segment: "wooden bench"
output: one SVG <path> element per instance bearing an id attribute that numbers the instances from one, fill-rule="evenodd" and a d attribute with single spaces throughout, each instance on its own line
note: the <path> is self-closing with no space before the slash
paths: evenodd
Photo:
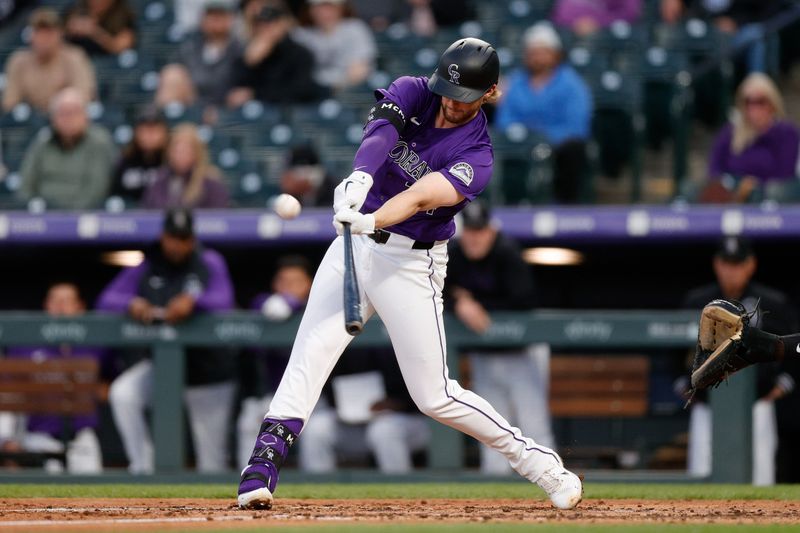
<path id="1" fill-rule="evenodd" d="M 551 414 L 555 417 L 641 417 L 647 413 L 648 403 L 650 363 L 646 356 L 636 355 L 604 356 L 582 355 L 553 355 L 550 360 L 550 396 L 549 401 Z"/>
<path id="2" fill-rule="evenodd" d="M 104 383 L 99 382 L 99 364 L 95 357 L 72 357 L 39 361 L 28 359 L 6 358 L 0 360 L 0 411 L 16 413 L 63 416 L 65 435 L 69 428 L 69 417 L 93 414 L 105 389 Z M 64 454 L 0 451 L 0 459 L 24 466 L 40 465 L 46 459 L 54 457 L 64 460 Z"/>

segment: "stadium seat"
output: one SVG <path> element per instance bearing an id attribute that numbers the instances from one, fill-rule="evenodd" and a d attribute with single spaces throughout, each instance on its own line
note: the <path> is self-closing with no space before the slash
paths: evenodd
<path id="1" fill-rule="evenodd" d="M 47 117 L 38 113 L 27 104 L 23 103 L 16 106 L 10 111 L 0 116 L 0 146 L 2 150 L 2 161 L 9 171 L 17 171 L 28 147 L 39 131 L 49 123 Z"/>
<path id="2" fill-rule="evenodd" d="M 614 177 L 619 176 L 624 166 L 630 164 L 634 185 L 632 195 L 634 200 L 638 199 L 640 189 L 642 146 L 645 122 L 642 112 L 642 89 L 640 81 L 630 76 L 625 76 L 616 71 L 609 70 L 589 79 L 594 99 L 595 113 L 593 119 L 593 136 L 599 148 L 599 166 L 604 175 Z"/>
<path id="3" fill-rule="evenodd" d="M 700 71 L 692 80 L 697 117 L 710 126 L 715 127 L 725 120 L 730 106 L 730 96 L 733 91 L 733 63 L 729 60 L 720 60 L 728 48 L 729 38 L 706 21 L 698 19 L 691 19 L 683 23 L 671 25 L 662 24 L 654 27 L 654 44 L 669 50 L 678 50 L 688 54 L 690 65 Z"/>
<path id="4" fill-rule="evenodd" d="M 566 55 L 566 59 L 570 65 L 578 71 L 583 77 L 595 75 L 610 68 L 608 55 L 603 50 L 595 49 L 581 45 L 577 45 L 570 49 Z"/>
<path id="5" fill-rule="evenodd" d="M 202 122 L 203 114 L 203 110 L 198 106 L 186 106 L 179 102 L 170 102 L 163 107 L 164 116 L 171 127 L 180 123 L 187 122 L 198 124 Z"/>
<path id="6" fill-rule="evenodd" d="M 241 169 L 237 174 L 228 176 L 228 181 L 230 185 L 231 196 L 235 204 L 242 207 L 258 207 L 262 208 L 266 207 L 269 199 L 280 193 L 279 188 L 276 183 L 270 183 L 266 178 L 264 172 L 259 169 L 258 165 L 249 164 Z"/>
<path id="7" fill-rule="evenodd" d="M 532 204 L 552 202 L 553 173 L 552 168 L 552 148 L 543 136 L 528 130 L 523 124 L 513 124 L 504 130 L 492 130 L 491 135 L 495 157 L 495 176 L 490 185 L 488 192 L 491 202 L 503 205 Z"/>

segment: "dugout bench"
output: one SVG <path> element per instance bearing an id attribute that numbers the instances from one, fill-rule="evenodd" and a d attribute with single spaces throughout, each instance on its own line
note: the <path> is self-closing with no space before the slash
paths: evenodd
<path id="1" fill-rule="evenodd" d="M 184 351 L 187 346 L 223 347 L 284 347 L 292 344 L 300 318 L 281 323 L 268 322 L 256 313 L 237 312 L 200 316 L 181 326 L 137 324 L 114 315 L 91 313 L 77 319 L 55 319 L 42 313 L 1 312 L 0 317 L 0 346 L 49 345 L 64 343 L 114 348 L 150 346 L 155 366 L 153 417 L 153 434 L 156 451 L 156 470 L 161 473 L 181 472 L 184 465 L 184 427 L 182 393 L 184 378 Z M 480 348 L 512 347 L 544 341 L 557 350 L 596 350 L 689 348 L 695 344 L 698 313 L 693 311 L 551 311 L 541 310 L 527 313 L 498 313 L 493 316 L 493 325 L 484 335 L 478 336 L 450 316 L 444 319 L 448 340 L 448 362 L 452 376 L 456 377 L 460 347 Z M 712 481 L 749 482 L 751 467 L 751 432 L 750 407 L 755 398 L 755 380 L 751 369 L 747 369 L 711 394 L 711 405 L 714 412 L 714 457 Z M 460 433 L 435 423 L 428 457 L 429 465 L 435 469 L 461 468 L 463 442 Z M 373 319 L 353 344 L 357 346 L 386 346 L 389 342 L 388 334 L 379 320 Z"/>
<path id="2" fill-rule="evenodd" d="M 66 466 L 66 452 L 68 436 L 71 432 L 70 419 L 75 416 L 88 415 L 95 412 L 98 402 L 104 397 L 105 385 L 99 381 L 99 363 L 96 358 L 77 356 L 68 358 L 51 359 L 40 361 L 32 359 L 14 358 L 0 359 L 0 411 L 12 413 L 56 415 L 63 417 L 62 440 L 64 447 L 64 452 L 40 452 L 0 450 L 0 462 L 10 461 L 21 466 L 30 465 L 41 466 L 44 460 L 51 458 L 59 459 Z"/>

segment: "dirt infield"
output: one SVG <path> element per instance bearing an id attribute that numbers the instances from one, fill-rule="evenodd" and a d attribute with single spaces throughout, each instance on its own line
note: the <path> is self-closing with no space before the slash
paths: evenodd
<path id="1" fill-rule="evenodd" d="M 661 524 L 713 523 L 718 524 L 800 524 L 800 502 L 790 501 L 743 500 L 726 501 L 714 500 L 669 501 L 665 500 L 587 500 L 575 511 L 567 512 L 557 511 L 543 500 L 447 500 L 441 499 L 419 500 L 278 500 L 271 511 L 239 511 L 232 500 L 206 499 L 110 499 L 27 498 L 23 499 L 0 499 L 0 529 L 7 531 L 79 530 L 84 531 L 115 530 L 146 530 L 211 526 L 215 528 L 255 527 L 270 524 L 311 524 L 353 522 L 431 523 L 500 522 L 512 523 Z"/>

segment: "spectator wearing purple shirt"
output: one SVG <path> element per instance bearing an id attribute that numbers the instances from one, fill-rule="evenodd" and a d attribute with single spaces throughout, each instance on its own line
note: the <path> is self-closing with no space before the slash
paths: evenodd
<path id="1" fill-rule="evenodd" d="M 181 208 L 221 208 L 229 206 L 229 196 L 227 188 L 221 180 L 221 172 L 210 163 L 207 146 L 200 137 L 196 126 L 189 124 L 180 124 L 173 129 L 167 151 L 167 163 L 160 171 L 157 178 L 145 191 L 142 201 L 142 207 L 152 209 Z"/>
<path id="2" fill-rule="evenodd" d="M 633 23 L 639 19 L 642 11 L 642 0 L 557 0 L 553 8 L 551 19 L 556 25 L 569 29 L 580 36 L 587 36 L 609 26 L 617 20 Z"/>
<path id="3" fill-rule="evenodd" d="M 104 310 L 129 314 L 132 319 L 145 324 L 162 321 L 171 324 L 182 323 L 198 313 L 231 310 L 234 306 L 233 288 L 224 258 L 216 252 L 201 247 L 194 236 L 191 211 L 174 208 L 167 213 L 159 245 L 148 251 L 144 261 L 138 266 L 123 270 L 101 294 L 97 307 Z M 229 350 L 193 348 L 187 351 L 186 379 L 187 385 L 184 396 L 188 411 L 198 469 L 205 472 L 224 471 L 227 467 L 227 422 L 232 411 L 235 384 L 236 358 Z M 152 401 L 153 365 L 149 359 L 143 359 L 126 370 L 111 385 L 109 399 L 113 416 L 130 462 L 129 471 L 139 474 L 153 472 L 153 447 L 144 413 Z"/>
<path id="4" fill-rule="evenodd" d="M 241 469 L 246 466 L 252 450 L 250 444 L 259 431 L 263 418 L 264 409 L 270 402 L 283 374 L 290 355 L 289 347 L 253 350 L 249 353 L 242 366 L 249 366 L 241 381 L 243 401 L 237 421 L 237 463 Z M 258 294 L 251 303 L 251 309 L 261 312 L 269 322 L 281 322 L 302 311 L 305 307 L 311 288 L 313 269 L 308 260 L 301 256 L 286 256 L 279 259 L 269 292 Z"/>
<path id="5" fill-rule="evenodd" d="M 743 201 L 755 187 L 772 180 L 788 180 L 796 175 L 800 137 L 797 127 L 786 120 L 783 100 L 777 88 L 770 78 L 763 74 L 753 73 L 744 80 L 737 91 L 735 112 L 731 123 L 725 126 L 715 140 L 709 161 L 709 174 L 712 179 L 730 175 L 742 178 L 736 195 Z"/>
<path id="6" fill-rule="evenodd" d="M 74 474 L 90 474 L 102 472 L 102 458 L 100 445 L 95 430 L 98 424 L 98 417 L 96 413 L 86 415 L 76 416 L 66 419 L 59 415 L 28 415 L 25 425 L 19 424 L 22 431 L 14 435 L 0 435 L 1 447 L 3 451 L 16 451 L 66 453 L 66 470 Z M 106 375 L 110 374 L 105 352 L 97 348 L 72 346 L 63 344 L 56 346 L 24 347 L 9 348 L 6 354 L 8 358 L 29 359 L 37 361 L 75 357 L 89 357 L 98 359 Z M 44 302 L 44 309 L 48 315 L 55 317 L 74 317 L 83 314 L 86 308 L 78 287 L 72 283 L 60 282 L 50 286 Z M 56 459 L 52 459 L 45 463 L 45 468 L 59 470 L 64 466 Z M 62 439 L 66 428 L 69 439 L 65 448 Z"/>

